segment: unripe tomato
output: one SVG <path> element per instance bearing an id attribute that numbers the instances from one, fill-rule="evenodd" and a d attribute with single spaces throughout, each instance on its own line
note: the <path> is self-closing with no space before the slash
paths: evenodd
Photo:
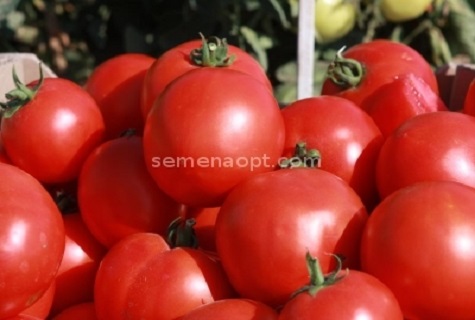
<path id="1" fill-rule="evenodd" d="M 326 43 L 334 41 L 346 35 L 353 29 L 356 19 L 356 9 L 354 4 L 346 0 L 317 0 L 315 4 L 315 22 L 316 40 L 320 43 Z"/>
<path id="2" fill-rule="evenodd" d="M 388 21 L 395 22 L 401 22 L 410 20 L 415 19 L 421 16 L 427 9 L 431 5 L 432 0 L 381 0 L 380 4 L 380 8 L 383 15 Z"/>

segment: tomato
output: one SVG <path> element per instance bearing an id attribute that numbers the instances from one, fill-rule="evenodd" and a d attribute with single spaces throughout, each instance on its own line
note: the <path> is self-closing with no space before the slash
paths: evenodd
<path id="1" fill-rule="evenodd" d="M 1 132 L 1 138 L 8 155 L 12 163 L 30 174 L 40 181 L 46 183 L 61 183 L 71 181 L 76 178 L 85 159 L 92 150 L 102 141 L 104 132 L 104 123 L 100 111 L 92 97 L 78 85 L 69 80 L 61 78 L 45 78 L 22 89 L 24 99 L 13 97 L 7 104 L 16 105 L 20 99 L 22 106 L 17 109 L 10 106 L 2 117 Z M 18 87 L 25 86 L 16 81 Z"/>
<path id="2" fill-rule="evenodd" d="M 361 262 L 362 270 L 375 276 L 388 286 L 398 299 L 406 319 L 475 319 L 475 311 L 475 271 L 472 266 L 475 261 L 475 217 L 473 213 L 475 209 L 475 189 L 460 183 L 451 181 L 427 181 L 414 184 L 398 190 L 383 200 L 375 209 L 370 216 L 364 231 L 361 244 Z"/>
<path id="3" fill-rule="evenodd" d="M 283 149 L 285 129 L 279 106 L 272 93 L 267 87 L 253 77 L 232 69 L 222 68 L 203 68 L 190 71 L 170 84 L 157 101 L 147 119 L 144 132 L 144 148 L 146 163 L 150 173 L 160 188 L 178 202 L 191 207 L 215 207 L 220 205 L 229 191 L 239 182 L 247 178 L 260 173 L 274 170 Z"/>
<path id="4" fill-rule="evenodd" d="M 219 213 L 220 207 L 213 207 L 209 208 L 187 208 L 186 213 L 186 219 L 193 219 L 194 221 L 193 229 L 195 233 L 198 243 L 199 247 L 204 250 L 214 252 L 216 251 L 215 238 L 215 225 L 218 213 Z"/>
<path id="5" fill-rule="evenodd" d="M 308 250 L 320 260 L 324 271 L 330 270 L 334 264 L 329 254 L 338 253 L 345 257 L 345 267 L 359 268 L 359 244 L 361 233 L 367 218 L 367 211 L 357 194 L 345 181 L 333 174 L 317 168 L 295 168 L 263 173 L 247 179 L 236 186 L 227 197 L 220 209 L 215 226 L 217 251 L 229 280 L 240 296 L 246 298 L 263 302 L 271 306 L 276 307 L 285 303 L 293 292 L 306 282 L 308 273 L 302 258 Z"/>
<path id="6" fill-rule="evenodd" d="M 105 142 L 93 151 L 86 160 L 81 171 L 78 182 L 78 202 L 82 219 L 94 237 L 104 246 L 109 247 L 125 236 L 136 232 L 155 232 L 165 235 L 168 225 L 179 215 L 180 205 L 161 191 L 147 171 L 144 158 L 142 138 L 138 136 L 126 136 Z"/>
<path id="7" fill-rule="evenodd" d="M 324 95 L 338 95 L 353 101 L 360 106 L 363 100 L 381 86 L 405 74 L 413 74 L 425 81 L 434 92 L 438 93 L 438 86 L 436 77 L 430 65 L 419 52 L 407 45 L 386 39 L 377 39 L 372 41 L 357 44 L 351 47 L 343 53 L 340 51 L 335 59 L 330 65 L 328 69 L 328 74 L 323 84 L 321 92 Z"/>
<path id="8" fill-rule="evenodd" d="M 367 97 L 361 104 L 361 108 L 369 114 L 383 134 L 386 138 L 391 133 L 405 121 L 416 115 L 429 112 L 442 111 L 448 111 L 447 107 L 437 93 L 436 93 L 420 78 L 411 73 L 400 76 L 391 82 L 384 84 Z"/>
<path id="9" fill-rule="evenodd" d="M 465 97 L 464 100 L 463 109 L 462 107 L 462 112 L 470 115 L 475 116 L 475 79 L 473 79 L 470 83 Z"/>
<path id="10" fill-rule="evenodd" d="M 95 290 L 95 303 L 98 320 L 106 319 L 110 320 L 123 319 L 125 313 L 130 319 L 175 319 L 202 305 L 217 300 L 234 297 L 234 292 L 227 279 L 219 262 L 210 258 L 201 251 L 193 249 L 180 247 L 170 249 L 164 239 L 160 235 L 148 233 L 135 233 L 121 240 L 110 249 L 104 258 L 96 275 Z"/>
<path id="11" fill-rule="evenodd" d="M 51 309 L 50 315 L 53 316 L 70 306 L 84 302 L 88 302 L 93 300 L 93 292 L 95 276 L 101 260 L 107 251 L 93 236 L 89 231 L 82 220 L 79 213 L 70 213 L 63 216 L 66 238 L 64 255 L 56 277 L 56 290 Z"/>
<path id="12" fill-rule="evenodd" d="M 164 52 L 151 66 L 147 72 L 145 78 L 141 96 L 141 106 L 142 114 L 145 118 L 151 109 L 155 100 L 173 80 L 189 71 L 206 66 L 216 64 L 216 67 L 223 67 L 243 72 L 255 78 L 272 92 L 272 85 L 264 69 L 255 58 L 245 51 L 233 45 L 227 44 L 226 40 L 213 37 L 209 37 L 208 39 L 194 40 L 187 41 Z M 198 55 L 191 55 L 192 51 L 198 49 L 202 49 L 204 44 L 216 47 L 211 54 L 217 58 L 206 61 Z M 234 60 L 228 60 L 230 56 L 234 56 Z"/>
<path id="13" fill-rule="evenodd" d="M 120 134 L 129 129 L 134 129 L 141 135 L 144 124 L 140 105 L 141 93 L 144 81 L 145 75 L 148 69 L 156 59 L 145 54 L 131 53 L 125 53 L 113 57 L 103 62 L 94 68 L 85 85 L 85 89 L 95 100 L 100 109 L 105 123 L 106 139 L 117 138 Z"/>
<path id="14" fill-rule="evenodd" d="M 236 298 L 232 299 L 225 299 L 209 303 L 194 309 L 182 317 L 178 320 L 203 320 L 216 319 L 239 320 L 251 320 L 255 319 L 264 320 L 277 320 L 278 316 L 277 311 L 266 305 L 258 301 L 247 299 Z"/>
<path id="15" fill-rule="evenodd" d="M 93 302 L 87 302 L 89 303 L 84 303 L 73 305 L 64 310 L 59 314 L 51 318 L 51 320 L 97 320 L 97 318 L 95 310 L 95 306 Z"/>
<path id="16" fill-rule="evenodd" d="M 285 107 L 282 112 L 286 128 L 284 154 L 287 158 L 292 157 L 296 144 L 302 141 L 306 143 L 307 149 L 317 149 L 321 156 L 321 169 L 326 170 L 335 174 L 347 182 L 359 194 L 369 211 L 378 201 L 378 195 L 375 180 L 375 165 L 383 139 L 381 132 L 369 116 L 350 100 L 334 96 L 319 96 L 316 97 L 298 100 Z"/>
<path id="17" fill-rule="evenodd" d="M 307 256 L 307 263 L 310 273 L 310 283 L 295 292 L 292 298 L 286 302 L 280 312 L 278 320 L 292 320 L 296 319 L 303 320 L 319 319 L 323 320 L 344 319 L 370 319 L 403 320 L 403 315 L 398 302 L 390 289 L 374 276 L 357 270 L 349 270 L 343 271 L 339 268 L 326 275 L 321 272 L 317 259 Z"/>
<path id="18" fill-rule="evenodd" d="M 378 190 L 382 199 L 402 187 L 418 182 L 430 180 L 445 180 L 461 182 L 475 188 L 475 118 L 465 114 L 447 111 L 421 114 L 405 122 L 387 138 L 381 149 L 376 166 L 376 178 Z"/>
<path id="19" fill-rule="evenodd" d="M 431 5 L 433 1 L 431 0 L 381 0 L 379 3 L 380 10 L 385 19 L 392 22 L 403 22 L 415 19 L 421 16 L 428 10 Z"/>
<path id="20" fill-rule="evenodd" d="M 12 164 L 11 163 L 11 161 L 10 161 L 6 152 L 3 146 L 3 144 L 1 138 L 1 133 L 0 136 L 0 163 Z"/>
<path id="21" fill-rule="evenodd" d="M 0 163 L 0 174 L 2 178 L 0 184 L 0 220 L 0 247 L 2 266 L 0 277 L 0 305 L 0 318 L 8 318 L 16 315 L 39 300 L 49 288 L 57 273 L 63 254 L 65 243 L 65 235 L 61 214 L 49 194 L 39 182 L 30 175 L 15 166 Z"/>
<path id="22" fill-rule="evenodd" d="M 320 43 L 328 43 L 339 39 L 346 35 L 354 28 L 356 21 L 356 8 L 355 4 L 344 0 L 317 0 L 315 3 L 315 22 L 316 40 Z"/>
<path id="23" fill-rule="evenodd" d="M 56 290 L 56 280 L 53 280 L 48 288 L 44 294 L 33 304 L 19 314 L 19 316 L 28 316 L 37 317 L 41 319 L 46 319 L 50 312 L 52 304 Z"/>

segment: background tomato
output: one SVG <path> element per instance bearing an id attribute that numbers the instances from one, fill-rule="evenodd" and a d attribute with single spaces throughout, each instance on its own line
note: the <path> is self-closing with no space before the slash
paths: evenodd
<path id="1" fill-rule="evenodd" d="M 339 39 L 348 34 L 355 26 L 357 16 L 356 7 L 354 3 L 343 0 L 315 0 L 315 22 L 316 40 L 320 43 L 328 43 Z"/>
<path id="2" fill-rule="evenodd" d="M 93 302 L 88 303 L 84 303 L 71 306 L 64 310 L 59 314 L 53 317 L 52 320 L 97 320 L 97 318 L 95 310 L 95 306 Z"/>
<path id="3" fill-rule="evenodd" d="M 211 207 L 209 208 L 186 208 L 186 219 L 192 219 L 196 222 L 193 227 L 198 243 L 199 247 L 206 251 L 216 252 L 215 235 L 215 225 L 218 213 L 219 213 L 220 207 Z"/>
<path id="4" fill-rule="evenodd" d="M 6 318 L 14 316 L 35 303 L 47 291 L 55 277 L 62 258 L 65 244 L 65 237 L 64 228 L 60 212 L 49 194 L 39 182 L 30 175 L 15 166 L 0 163 L 0 196 L 2 200 L 0 204 L 0 249 L 2 260 L 2 267 L 0 275 L 0 284 L 4 289 L 0 291 L 0 318 Z"/>
<path id="5" fill-rule="evenodd" d="M 146 54 L 130 53 L 124 53 L 113 57 L 103 62 L 95 68 L 88 78 L 84 88 L 95 100 L 102 114 L 105 124 L 105 131 L 106 139 L 111 139 L 119 137 L 123 132 L 129 129 L 135 129 L 138 134 L 142 133 L 144 124 L 140 104 L 140 98 L 146 72 L 156 59 Z"/>
<path id="6" fill-rule="evenodd" d="M 475 217 L 473 213 L 475 209 L 475 189 L 454 181 L 429 181 L 415 184 L 398 190 L 383 200 L 370 215 L 363 234 L 361 245 L 361 262 L 362 270 L 375 276 L 388 286 L 394 293 L 400 304 L 406 319 L 473 319 L 475 315 L 475 288 L 472 284 L 475 280 L 475 270 L 471 267 L 475 261 Z"/>
<path id="7" fill-rule="evenodd" d="M 379 2 L 380 10 L 386 20 L 393 22 L 402 22 L 410 20 L 415 19 L 423 15 L 423 13 L 429 9 L 433 1 L 431 0 L 382 0 Z"/>
<path id="8" fill-rule="evenodd" d="M 473 79 L 470 83 L 465 97 L 463 106 L 462 111 L 462 112 L 470 115 L 475 116 L 475 79 Z"/>

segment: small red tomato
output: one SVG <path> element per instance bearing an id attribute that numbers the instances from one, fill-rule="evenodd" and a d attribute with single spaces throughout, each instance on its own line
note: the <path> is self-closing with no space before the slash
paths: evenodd
<path id="1" fill-rule="evenodd" d="M 94 69 L 88 79 L 85 85 L 85 89 L 95 100 L 102 114 L 105 124 L 105 129 L 106 139 L 111 139 L 119 137 L 123 132 L 129 129 L 135 129 L 138 134 L 142 134 L 144 123 L 144 119 L 141 112 L 140 103 L 140 98 L 145 76 L 148 69 L 156 59 L 148 55 L 135 53 L 124 53 L 111 58 L 103 62 Z"/>

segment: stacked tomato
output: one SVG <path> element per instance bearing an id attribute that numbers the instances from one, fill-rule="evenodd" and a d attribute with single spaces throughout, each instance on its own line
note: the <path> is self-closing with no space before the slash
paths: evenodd
<path id="1" fill-rule="evenodd" d="M 94 70 L 84 88 L 62 78 L 47 78 L 25 85 L 14 75 L 16 89 L 8 93 L 2 108 L 0 162 L 1 226 L 0 319 L 237 319 L 241 320 L 348 319 L 475 319 L 475 214 L 475 84 L 470 86 L 463 110 L 450 111 L 439 96 L 435 74 L 420 54 L 403 44 L 382 40 L 356 45 L 338 53 L 328 72 L 321 96 L 298 100 L 280 109 L 268 77 L 253 57 L 222 39 L 204 38 L 174 47 L 156 59 L 142 54 L 123 54 L 106 61 Z"/>

